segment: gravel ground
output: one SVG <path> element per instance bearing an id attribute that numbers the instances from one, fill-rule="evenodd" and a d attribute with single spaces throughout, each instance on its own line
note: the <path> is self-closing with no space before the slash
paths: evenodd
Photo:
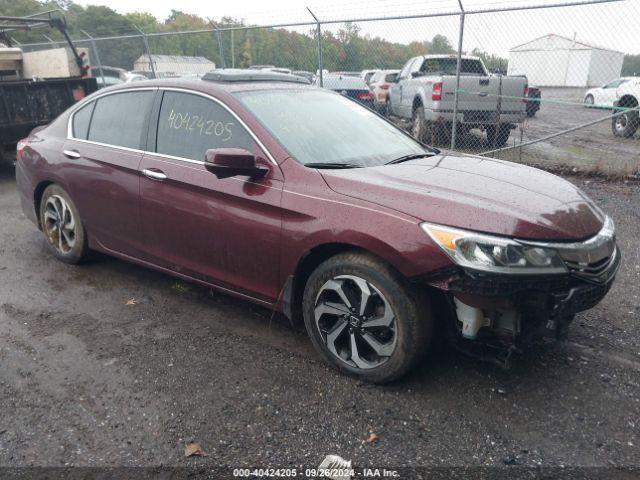
<path id="1" fill-rule="evenodd" d="M 359 466 L 500 466 L 503 470 L 523 466 L 640 467 L 640 336 L 637 327 L 640 312 L 639 185 L 573 178 L 616 220 L 624 260 L 616 285 L 601 305 L 577 317 L 567 342 L 541 344 L 518 359 L 509 373 L 449 351 L 429 358 L 407 378 L 390 386 L 371 386 L 337 374 L 318 359 L 304 332 L 269 311 L 106 256 L 80 268 L 63 264 L 46 254 L 42 236 L 19 210 L 12 167 L 0 167 L 0 466 L 241 466 L 317 466 L 326 454 L 338 454 Z M 198 441 L 209 456 L 184 459 L 184 442 Z M 379 440 L 367 443 L 371 431 Z"/>

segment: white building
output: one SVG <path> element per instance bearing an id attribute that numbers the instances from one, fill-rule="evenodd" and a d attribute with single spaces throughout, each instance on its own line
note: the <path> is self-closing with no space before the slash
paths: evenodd
<path id="1" fill-rule="evenodd" d="M 600 86 L 620 76 L 623 62 L 624 54 L 620 52 L 562 36 L 554 34 L 550 34 L 510 49 L 508 69 L 508 75 L 526 75 L 530 83 L 537 86 L 587 87 Z"/>
<path id="2" fill-rule="evenodd" d="M 167 77 L 183 75 L 202 75 L 215 69 L 215 63 L 204 57 L 166 55 L 158 55 L 152 54 L 151 57 L 158 77 Z M 139 72 L 150 72 L 152 71 L 148 55 L 141 55 L 134 63 L 133 70 Z"/>

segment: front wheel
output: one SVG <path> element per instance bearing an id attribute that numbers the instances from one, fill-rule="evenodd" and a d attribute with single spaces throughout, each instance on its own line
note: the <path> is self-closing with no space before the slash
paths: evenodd
<path id="1" fill-rule="evenodd" d="M 58 259 L 66 263 L 76 264 L 85 260 L 88 254 L 88 245 L 84 228 L 77 209 L 67 192 L 58 185 L 52 184 L 44 190 L 40 204 L 40 224 L 46 239 L 49 251 Z"/>
<path id="2" fill-rule="evenodd" d="M 368 382 L 384 383 L 397 379 L 406 373 L 427 351 L 431 336 L 432 320 L 428 302 L 399 275 L 388 266 L 376 258 L 364 253 L 345 253 L 334 256 L 322 263 L 311 275 L 306 285 L 303 300 L 303 309 L 305 326 L 314 346 L 325 360 L 340 371 Z"/>
<path id="3" fill-rule="evenodd" d="M 507 144 L 511 131 L 510 125 L 501 124 L 498 128 L 494 125 L 491 125 L 486 128 L 487 139 L 488 145 L 492 148 L 497 147 L 499 148 L 504 146 Z"/>

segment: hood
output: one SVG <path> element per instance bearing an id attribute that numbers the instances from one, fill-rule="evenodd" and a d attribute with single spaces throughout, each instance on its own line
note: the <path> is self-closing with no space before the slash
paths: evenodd
<path id="1" fill-rule="evenodd" d="M 428 222 L 482 232 L 525 239 L 546 240 L 581 240 L 596 234 L 603 227 L 604 214 L 582 191 L 564 179 L 541 170 L 514 163 L 480 157 L 442 155 L 386 166 L 340 170 L 320 170 L 329 187 L 335 192 L 383 206 Z"/>

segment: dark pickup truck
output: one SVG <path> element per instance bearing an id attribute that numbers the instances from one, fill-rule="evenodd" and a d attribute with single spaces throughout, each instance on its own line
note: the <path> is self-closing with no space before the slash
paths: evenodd
<path id="1" fill-rule="evenodd" d="M 73 104 L 97 90 L 96 78 L 82 78 L 87 72 L 82 57 L 69 38 L 64 18 L 59 10 L 52 10 L 47 12 L 22 17 L 0 16 L 0 50 L 9 54 L 0 65 L 0 159 L 8 149 L 13 149 L 19 140 L 25 137 L 36 127 L 47 124 Z M 20 48 L 12 48 L 12 33 L 21 30 L 35 30 L 46 28 L 58 30 L 66 40 L 78 73 L 64 78 L 26 78 L 28 74 L 23 74 L 21 66 L 22 56 Z"/>
<path id="2" fill-rule="evenodd" d="M 70 106 L 91 93 L 97 90 L 96 78 L 61 78 L 59 79 L 49 79 L 38 81 L 26 80 L 6 81 L 0 82 L 0 144 L 2 152 L 15 145 L 17 141 L 27 136 L 32 129 L 38 126 L 47 124 Z"/>

